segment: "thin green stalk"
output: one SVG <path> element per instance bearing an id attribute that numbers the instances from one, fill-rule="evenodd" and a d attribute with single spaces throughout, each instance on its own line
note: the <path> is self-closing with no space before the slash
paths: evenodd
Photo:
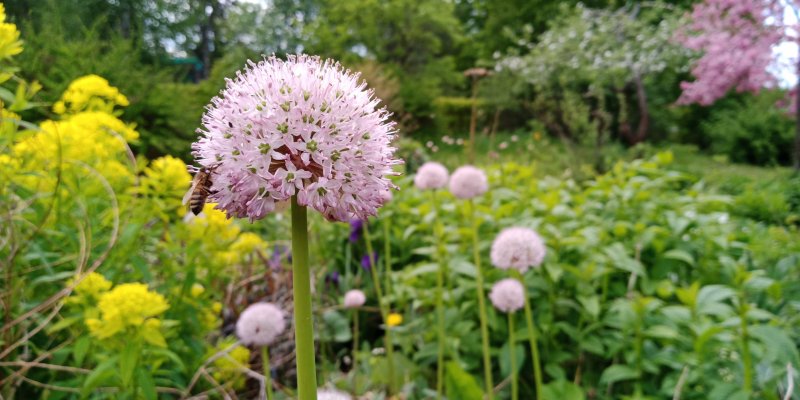
<path id="1" fill-rule="evenodd" d="M 353 388 L 352 393 L 354 396 L 358 396 L 358 374 L 359 376 L 357 355 L 359 346 L 359 331 L 358 312 L 358 308 L 352 310 L 353 316 L 353 338 L 352 361 L 353 383 Z"/>
<path id="2" fill-rule="evenodd" d="M 439 266 L 436 279 L 437 283 L 435 296 L 437 316 L 437 334 L 438 340 L 437 363 L 437 398 L 443 399 L 444 369 L 445 337 L 443 293 L 446 266 L 444 256 L 443 236 L 438 221 L 438 203 L 435 190 L 431 191 L 432 205 L 434 212 L 434 217 L 433 224 L 435 239 L 437 242 L 437 255 Z"/>
<path id="3" fill-rule="evenodd" d="M 514 314 L 509 312 L 508 317 L 509 341 L 509 359 L 511 367 L 511 378 L 512 400 L 518 400 L 518 380 L 516 368 L 515 339 Z"/>
<path id="4" fill-rule="evenodd" d="M 386 215 L 383 222 L 384 248 L 384 262 L 385 271 L 384 273 L 385 287 L 387 294 L 392 292 L 391 288 L 390 273 L 392 271 L 391 266 L 391 248 L 390 219 Z"/>
<path id="5" fill-rule="evenodd" d="M 273 392 L 271 378 L 271 367 L 270 362 L 269 351 L 268 346 L 262 346 L 261 350 L 263 373 L 265 377 L 265 388 L 266 392 L 267 400 L 273 400 Z"/>
<path id="6" fill-rule="evenodd" d="M 534 379 L 535 383 L 536 399 L 542 400 L 542 388 L 543 384 L 541 367 L 537 339 L 537 331 L 535 327 L 530 304 L 529 297 L 526 289 L 524 309 L 527 326 L 528 334 L 532 357 L 534 370 Z M 524 282 L 519 271 L 512 269 L 512 273 L 516 279 L 518 279 L 524 286 Z"/>
<path id="7" fill-rule="evenodd" d="M 739 308 L 741 336 L 742 356 L 744 381 L 743 386 L 745 391 L 750 394 L 752 390 L 753 373 L 752 360 L 749 344 L 749 336 L 747 326 L 747 313 L 748 309 L 745 297 L 742 295 L 740 300 L 741 304 Z"/>
<path id="8" fill-rule="evenodd" d="M 298 395 L 298 400 L 316 400 L 317 385 L 316 380 L 314 339 L 313 334 L 313 320 L 311 298 L 311 280 L 308 262 L 308 242 L 307 211 L 305 207 L 298 205 L 296 194 L 292 199 L 291 207 L 292 221 L 293 288 L 296 349 L 296 360 Z"/>
<path id="9" fill-rule="evenodd" d="M 391 249 L 390 220 L 389 216 L 385 216 L 383 225 L 384 241 L 384 257 L 385 271 L 384 275 L 386 292 L 391 294 L 391 282 L 390 278 L 391 266 Z M 386 334 L 387 346 L 387 355 L 389 362 L 389 395 L 396 393 L 396 380 L 394 368 L 395 368 L 394 362 L 393 349 L 392 329 L 387 329 Z"/>
<path id="10" fill-rule="evenodd" d="M 377 265 L 373 249 L 370 232 L 368 226 L 368 221 L 364 221 L 363 228 L 365 242 L 370 263 L 370 269 L 379 305 L 380 312 L 386 328 L 386 332 L 384 336 L 384 341 L 387 354 L 387 359 L 390 377 L 389 391 L 392 392 L 392 384 L 394 377 L 394 364 L 393 343 L 391 340 L 391 330 L 387 323 L 387 318 L 389 313 L 388 306 L 383 300 L 383 294 L 379 278 L 377 272 Z"/>
<path id="11" fill-rule="evenodd" d="M 472 237 L 473 241 L 472 245 L 473 251 L 474 263 L 476 270 L 476 282 L 479 310 L 481 335 L 482 339 L 482 348 L 484 368 L 484 376 L 486 391 L 486 399 L 491 400 L 494 398 L 493 392 L 494 386 L 492 375 L 492 367 L 490 353 L 489 337 L 485 299 L 483 274 L 481 268 L 481 261 L 479 245 L 479 226 L 480 222 L 476 216 L 474 203 L 470 198 L 469 202 L 470 218 L 472 221 Z"/>

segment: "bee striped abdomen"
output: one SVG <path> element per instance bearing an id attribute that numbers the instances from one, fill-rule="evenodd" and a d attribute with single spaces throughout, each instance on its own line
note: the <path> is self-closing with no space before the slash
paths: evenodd
<path id="1" fill-rule="evenodd" d="M 196 190 L 192 195 L 190 201 L 190 209 L 194 215 L 198 215 L 203 209 L 207 198 L 209 193 L 205 190 Z"/>

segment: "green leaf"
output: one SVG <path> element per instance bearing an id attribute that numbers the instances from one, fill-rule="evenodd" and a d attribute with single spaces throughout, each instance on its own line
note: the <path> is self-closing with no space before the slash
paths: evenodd
<path id="1" fill-rule="evenodd" d="M 616 364 L 617 365 L 612 365 L 604 370 L 600 378 L 601 385 L 603 385 L 620 381 L 635 379 L 639 377 L 639 373 L 634 369 L 626 365 Z"/>
<path id="2" fill-rule="evenodd" d="M 672 249 L 662 254 L 663 258 L 681 261 L 685 263 L 690 266 L 694 266 L 695 262 L 694 258 L 689 252 L 679 249 Z"/>
<path id="3" fill-rule="evenodd" d="M 323 328 L 320 333 L 320 340 L 324 340 L 336 342 L 346 342 L 352 340 L 352 335 L 350 327 L 349 319 L 339 312 L 334 310 L 328 310 L 322 316 Z"/>
<path id="4" fill-rule="evenodd" d="M 150 373 L 146 368 L 141 367 L 136 369 L 136 374 L 138 387 L 141 391 L 144 396 L 146 400 L 153 400 L 157 399 L 157 394 L 155 384 L 152 377 Z"/>
<path id="5" fill-rule="evenodd" d="M 166 348 L 167 344 L 162 334 L 158 328 L 154 327 L 150 328 L 146 327 L 141 330 L 142 338 L 147 342 L 151 344 L 159 347 Z"/>
<path id="6" fill-rule="evenodd" d="M 78 317 L 67 317 L 48 327 L 46 331 L 47 334 L 52 334 L 59 331 L 64 329 L 82 320 L 82 318 Z"/>
<path id="7" fill-rule="evenodd" d="M 765 358 L 783 363 L 791 363 L 795 365 L 799 363 L 800 359 L 797 348 L 794 342 L 786 332 L 774 326 L 766 325 L 757 325 L 748 328 L 751 336 L 762 342 L 766 351 Z"/>
<path id="8" fill-rule="evenodd" d="M 736 292 L 732 289 L 723 285 L 708 285 L 702 287 L 697 294 L 696 303 L 696 309 L 698 313 L 708 315 L 717 315 L 717 316 L 729 314 L 732 310 L 728 304 L 722 303 L 726 300 L 735 296 Z"/>
<path id="9" fill-rule="evenodd" d="M 542 394 L 543 400 L 585 400 L 585 394 L 581 388 L 573 383 L 565 380 L 558 380 L 560 381 L 550 382 L 542 387 Z"/>
<path id="10" fill-rule="evenodd" d="M 624 246 L 620 243 L 615 243 L 606 248 L 604 251 L 611 261 L 613 265 L 613 267 L 618 269 L 632 273 L 635 273 L 640 276 L 646 276 L 645 270 L 640 262 L 629 256 Z"/>
<path id="11" fill-rule="evenodd" d="M 73 347 L 72 354 L 75 361 L 76 366 L 81 366 L 91 343 L 91 340 L 89 336 L 83 336 L 76 341 Z"/>
<path id="12" fill-rule="evenodd" d="M 583 307 L 587 312 L 590 315 L 595 319 L 597 319 L 599 315 L 600 311 L 600 307 L 599 300 L 598 296 L 578 296 L 577 298 Z"/>
<path id="13" fill-rule="evenodd" d="M 112 379 L 115 375 L 114 367 L 115 367 L 119 357 L 115 357 L 110 358 L 97 366 L 86 378 L 81 389 L 81 398 L 87 398 L 92 391 L 99 386 L 104 384 L 113 385 Z"/>
<path id="14" fill-rule="evenodd" d="M 665 325 L 656 325 L 649 328 L 644 331 L 644 335 L 647 337 L 661 339 L 675 339 L 679 337 L 679 333 L 673 328 Z"/>
<path id="15" fill-rule="evenodd" d="M 510 376 L 511 372 L 510 351 L 511 346 L 509 342 L 506 342 L 500 351 L 499 359 L 500 363 L 500 369 L 502 376 Z M 525 361 L 526 353 L 525 348 L 520 342 L 514 345 L 514 350 L 515 364 L 514 369 L 518 374 Z"/>
<path id="16" fill-rule="evenodd" d="M 128 387 L 132 381 L 136 365 L 138 362 L 140 348 L 139 346 L 129 345 L 124 347 L 120 354 L 119 363 L 119 373 L 123 387 Z"/>
<path id="17" fill-rule="evenodd" d="M 460 365 L 454 361 L 450 361 L 445 364 L 446 374 L 445 380 L 446 386 L 446 391 L 447 397 L 451 399 L 468 400 L 482 400 L 483 396 L 483 392 L 480 386 L 474 377 L 462 369 Z"/>

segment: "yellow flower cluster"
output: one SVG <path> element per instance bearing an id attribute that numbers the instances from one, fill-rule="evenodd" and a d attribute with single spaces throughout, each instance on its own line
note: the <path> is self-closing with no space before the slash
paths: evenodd
<path id="1" fill-rule="evenodd" d="M 113 289 L 102 294 L 99 299 L 98 308 L 100 312 L 100 318 L 89 318 L 86 322 L 92 336 L 101 339 L 106 339 L 132 330 L 140 335 L 146 341 L 157 346 L 166 346 L 160 332 L 161 322 L 157 317 L 170 308 L 165 298 L 160 294 L 148 290 L 147 285 L 139 283 L 126 283 L 118 285 Z"/>
<path id="2" fill-rule="evenodd" d="M 52 191 L 56 180 L 54 171 L 62 170 L 65 177 L 80 177 L 93 175 L 86 167 L 93 169 L 104 176 L 115 190 L 129 186 L 134 181 L 134 174 L 127 160 L 127 142 L 136 140 L 139 135 L 131 125 L 126 124 L 110 114 L 99 112 L 85 112 L 73 115 L 61 121 L 46 121 L 41 124 L 40 130 L 16 143 L 11 150 L 17 159 L 24 160 L 21 169 L 47 176 L 32 176 L 19 182 L 30 189 L 46 193 Z"/>
<path id="3" fill-rule="evenodd" d="M 107 291 L 112 287 L 112 283 L 106 279 L 103 275 L 93 272 L 85 276 L 74 289 L 74 290 L 78 295 L 93 298 L 98 298 L 103 293 Z"/>
<path id="4" fill-rule="evenodd" d="M 20 33 L 17 29 L 16 25 L 10 23 L 6 23 L 6 15 L 4 6 L 0 3 L 0 58 L 8 58 L 23 52 L 22 43 L 19 39 Z"/>
<path id="5" fill-rule="evenodd" d="M 128 99 L 115 87 L 111 86 L 107 80 L 94 74 L 81 77 L 71 82 L 67 89 L 62 95 L 60 100 L 53 104 L 53 111 L 58 114 L 72 114 L 85 111 L 98 111 L 110 114 L 113 113 L 115 106 L 129 106 Z"/>
<path id="6" fill-rule="evenodd" d="M 154 206 L 165 220 L 181 216 L 185 213 L 185 208 L 181 202 L 184 194 L 189 188 L 192 179 L 187 170 L 186 164 L 180 159 L 170 156 L 164 156 L 152 161 L 148 167 L 144 169 L 144 174 L 136 191 L 140 194 L 156 202 Z"/>
<path id="7" fill-rule="evenodd" d="M 238 346 L 229 351 L 227 356 L 220 357 L 212 363 L 216 370 L 211 374 L 217 381 L 225 383 L 230 383 L 235 390 L 243 387 L 245 383 L 245 376 L 241 371 L 242 367 L 249 368 L 250 351 L 246 347 Z M 226 338 L 218 343 L 216 347 L 207 356 L 209 357 L 232 346 L 237 341 L 232 338 Z"/>

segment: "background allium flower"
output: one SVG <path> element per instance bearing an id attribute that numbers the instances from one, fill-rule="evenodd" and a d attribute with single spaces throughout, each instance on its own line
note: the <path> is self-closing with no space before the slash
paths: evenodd
<path id="1" fill-rule="evenodd" d="M 363 306 L 366 300 L 366 297 L 363 291 L 357 289 L 353 289 L 345 293 L 344 299 L 343 303 L 346 308 L 355 308 Z"/>
<path id="2" fill-rule="evenodd" d="M 542 262 L 546 253 L 546 249 L 543 241 L 539 235 L 531 229 L 519 227 L 514 227 L 503 230 L 495 239 L 491 248 L 491 259 L 494 266 L 503 269 L 513 268 L 518 270 L 522 273 L 526 272 L 531 266 L 538 267 Z"/>
<path id="3" fill-rule="evenodd" d="M 304 55 L 290 55 L 286 61 L 271 56 L 257 63 L 252 62 L 232 80 L 227 80 L 226 88 L 212 100 L 202 120 L 201 137 L 193 146 L 193 154 L 200 165 L 214 169 L 212 177 L 214 194 L 209 198 L 230 216 L 259 219 L 275 209 L 276 203 L 297 195 L 299 204 L 316 209 L 330 220 L 347 221 L 354 217 L 364 219 L 374 214 L 383 202 L 380 192 L 394 186 L 387 177 L 394 174 L 392 166 L 402 163 L 393 156 L 395 149 L 389 144 L 394 136 L 394 126 L 387 111 L 377 108 L 379 102 L 359 77 L 332 61 Z"/>
<path id="4" fill-rule="evenodd" d="M 427 162 L 418 169 L 414 179 L 414 183 L 417 188 L 422 190 L 431 189 L 438 189 L 443 187 L 447 184 L 448 178 L 448 171 L 445 166 L 437 162 Z"/>
<path id="5" fill-rule="evenodd" d="M 265 346 L 271 344 L 275 339 L 279 335 L 284 331 L 285 327 L 284 313 L 280 308 L 273 304 L 269 303 L 255 303 L 246 308 L 241 314 L 236 324 L 236 333 L 243 343 L 247 345 Z"/>
<path id="6" fill-rule="evenodd" d="M 317 394 L 317 400 L 352 400 L 352 396 L 345 392 L 333 389 L 318 389 Z"/>
<path id="7" fill-rule="evenodd" d="M 495 283 L 489 295 L 489 297 L 496 309 L 508 313 L 514 312 L 520 309 L 524 306 L 525 298 L 525 293 L 524 288 L 520 282 L 516 279 L 506 278 Z"/>
<path id="8" fill-rule="evenodd" d="M 488 181 L 486 175 L 481 169 L 468 165 L 457 168 L 450 178 L 449 185 L 449 189 L 454 196 L 461 199 L 470 199 L 484 194 L 488 189 Z"/>

